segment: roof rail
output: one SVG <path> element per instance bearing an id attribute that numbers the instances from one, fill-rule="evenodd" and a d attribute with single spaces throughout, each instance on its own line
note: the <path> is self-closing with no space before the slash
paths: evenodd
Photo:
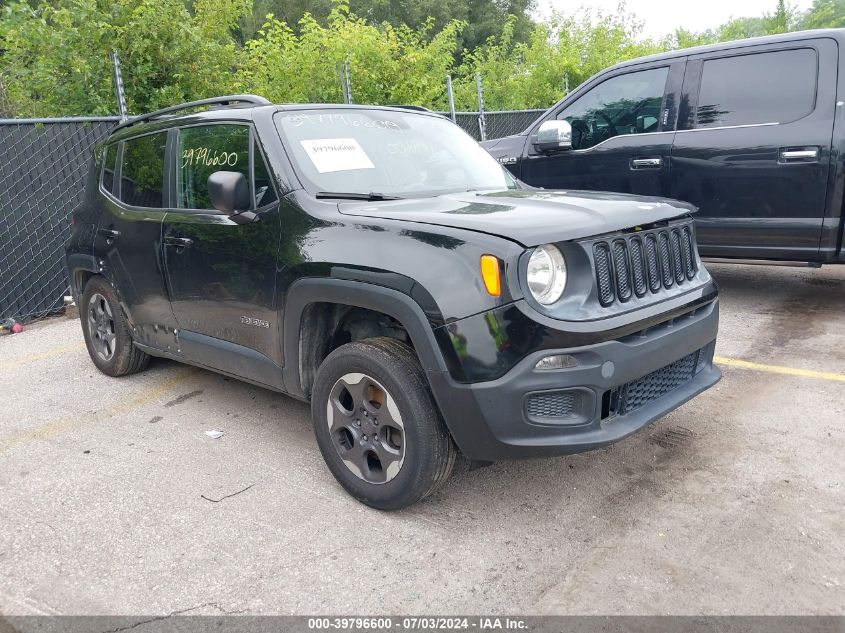
<path id="1" fill-rule="evenodd" d="M 415 105 L 398 104 L 390 106 L 391 107 L 410 110 L 426 112 L 434 112 L 431 110 L 423 106 Z"/>
<path id="2" fill-rule="evenodd" d="M 220 105 L 230 106 L 240 103 L 246 103 L 256 105 L 269 105 L 272 103 L 261 96 L 245 94 L 231 95 L 211 98 L 189 102 L 178 105 L 165 108 L 146 114 L 133 117 L 117 126 L 114 131 L 124 128 L 143 122 L 151 120 L 166 115 L 203 106 Z"/>

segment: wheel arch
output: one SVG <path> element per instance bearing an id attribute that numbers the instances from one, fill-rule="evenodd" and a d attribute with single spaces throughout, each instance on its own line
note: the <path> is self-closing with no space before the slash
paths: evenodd
<path id="1" fill-rule="evenodd" d="M 95 257 L 87 254 L 74 253 L 68 256 L 67 261 L 67 268 L 71 294 L 78 305 L 81 300 L 82 295 L 85 286 L 91 278 L 102 273 Z"/>
<path id="2" fill-rule="evenodd" d="M 290 287 L 285 304 L 283 334 L 284 358 L 284 379 L 286 391 L 293 395 L 304 399 L 308 399 L 307 384 L 303 384 L 303 371 L 315 371 L 317 367 L 303 367 L 303 351 L 308 341 L 303 341 L 302 330 L 303 319 L 309 316 L 309 307 L 315 304 L 332 304 L 353 308 L 359 308 L 383 314 L 398 322 L 407 334 L 425 371 L 446 371 L 446 365 L 430 321 L 418 303 L 408 295 L 398 290 L 366 282 L 340 279 L 310 278 L 297 281 Z"/>

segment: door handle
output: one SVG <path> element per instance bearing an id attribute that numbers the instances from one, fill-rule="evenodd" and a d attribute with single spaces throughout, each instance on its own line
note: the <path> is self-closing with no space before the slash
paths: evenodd
<path id="1" fill-rule="evenodd" d="M 648 158 L 633 158 L 630 163 L 631 169 L 653 169 L 662 167 L 663 162 L 661 157 L 652 157 Z"/>
<path id="2" fill-rule="evenodd" d="M 809 148 L 793 149 L 781 149 L 779 152 L 779 162 L 783 163 L 796 162 L 811 162 L 818 161 L 820 152 L 818 147 L 807 147 Z"/>
<path id="3" fill-rule="evenodd" d="M 193 244 L 193 240 L 189 238 L 181 237 L 166 237 L 165 242 L 166 244 L 174 246 L 178 248 L 183 248 L 191 246 Z"/>
<path id="4" fill-rule="evenodd" d="M 120 235 L 119 230 L 101 228 L 97 232 L 98 234 L 106 239 L 106 243 L 109 244 L 113 243 Z"/>

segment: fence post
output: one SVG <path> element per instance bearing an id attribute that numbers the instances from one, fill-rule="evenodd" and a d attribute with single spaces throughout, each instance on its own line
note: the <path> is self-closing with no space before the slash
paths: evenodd
<path id="1" fill-rule="evenodd" d="M 481 142 L 486 140 L 486 119 L 484 109 L 482 82 L 480 73 L 476 73 L 475 79 L 476 77 L 477 93 L 479 114 L 478 117 L 478 125 L 480 138 Z"/>
<path id="2" fill-rule="evenodd" d="M 456 114 L 454 100 L 454 95 L 451 75 L 447 75 L 446 79 L 448 100 L 449 109 L 450 117 L 453 123 L 457 123 L 456 118 Z"/>
<path id="3" fill-rule="evenodd" d="M 122 121 L 128 120 L 128 112 L 126 102 L 119 57 L 117 51 L 112 51 L 111 56 L 113 64 L 114 84 L 116 98 L 118 107 L 118 111 Z"/>
<path id="4" fill-rule="evenodd" d="M 352 101 L 350 66 L 350 61 L 348 53 L 345 58 L 344 62 L 338 64 L 338 72 L 340 76 L 341 86 L 344 102 L 346 104 L 351 104 Z"/>

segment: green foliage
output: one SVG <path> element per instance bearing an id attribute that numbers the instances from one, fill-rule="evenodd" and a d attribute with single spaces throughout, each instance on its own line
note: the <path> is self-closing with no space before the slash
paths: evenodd
<path id="1" fill-rule="evenodd" d="M 33 9 L 24 1 L 5 6 L 0 31 L 0 80 L 16 113 L 36 116 L 86 114 L 112 114 L 116 110 L 109 53 L 116 49 L 120 56 L 130 112 L 143 112 L 177 102 L 227 92 L 231 87 L 237 49 L 228 31 L 249 5 L 249 0 L 197 0 L 190 15 L 182 0 L 118 0 L 111 2 L 92 0 L 62 0 L 52 3 L 46 2 Z"/>
<path id="2" fill-rule="evenodd" d="M 845 0 L 815 0 L 810 10 L 800 15 L 783 0 L 774 3 L 772 14 L 735 18 L 717 28 L 699 33 L 681 29 L 659 41 L 643 38 L 641 24 L 623 8 L 610 16 L 579 11 L 576 17 L 557 14 L 537 25 L 527 18 L 536 0 L 14 0 L 0 4 L 0 116 L 49 116 L 113 114 L 116 109 L 109 52 L 116 50 L 120 56 L 130 113 L 139 113 L 179 102 L 234 92 L 255 92 L 277 102 L 337 102 L 342 99 L 338 67 L 349 56 L 353 99 L 358 103 L 413 104 L 446 109 L 445 75 L 453 75 L 458 110 L 477 109 L 475 74 L 482 75 L 486 109 L 545 108 L 593 74 L 620 61 L 665 50 L 793 30 L 845 25 Z"/>
<path id="3" fill-rule="evenodd" d="M 432 19 L 418 30 L 402 25 L 395 27 L 387 23 L 376 26 L 350 14 L 348 4 L 337 0 L 328 17 L 326 26 L 321 25 L 312 15 L 306 14 L 298 24 L 298 34 L 286 23 L 271 17 L 254 38 L 245 44 L 240 60 L 239 88 L 264 95 L 276 102 L 337 102 L 342 100 L 338 68 L 348 54 L 350 60 L 352 92 L 357 103 L 403 103 L 445 106 L 444 78 L 451 70 L 458 37 L 464 24 L 457 21 L 450 22 L 439 32 L 432 34 Z"/>
<path id="4" fill-rule="evenodd" d="M 623 14 L 594 16 L 586 12 L 579 17 L 568 17 L 556 14 L 547 23 L 535 26 L 527 43 L 515 42 L 513 35 L 516 21 L 513 17 L 505 22 L 501 36 L 489 39 L 482 48 L 465 52 L 465 61 L 459 70 L 460 77 L 456 84 L 456 107 L 472 110 L 476 108 L 476 89 L 474 75 L 479 72 L 483 79 L 485 103 L 489 109 L 544 108 L 562 97 L 568 88 L 572 89 L 597 72 L 620 61 L 665 50 L 665 45 L 640 37 L 641 25 L 629 15 Z"/>
<path id="5" fill-rule="evenodd" d="M 805 15 L 800 18 L 800 28 L 806 29 L 833 28 L 845 27 L 845 0 L 814 0 L 812 5 Z"/>

